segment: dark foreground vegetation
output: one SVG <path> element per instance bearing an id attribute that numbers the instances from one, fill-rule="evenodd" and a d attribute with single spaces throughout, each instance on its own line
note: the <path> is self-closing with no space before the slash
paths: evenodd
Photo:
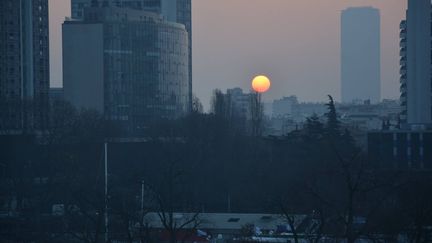
<path id="1" fill-rule="evenodd" d="M 309 118 L 305 127 L 282 137 L 261 136 L 264 125 L 259 104 L 254 109 L 250 121 L 240 117 L 230 110 L 223 96 L 215 92 L 212 114 L 204 114 L 198 101 L 194 102 L 193 112 L 189 116 L 176 120 L 159 121 L 149 124 L 144 137 L 124 139 L 122 129 L 115 124 L 108 122 L 97 112 L 75 109 L 65 102 L 57 101 L 51 105 L 48 131 L 39 135 L 1 135 L 0 166 L 0 240 L 6 242 L 105 242 L 105 212 L 109 214 L 109 239 L 121 239 L 125 242 L 161 242 L 154 230 L 142 220 L 148 212 L 158 212 L 168 235 L 167 242 L 178 242 L 176 235 L 184 226 L 173 223 L 173 212 L 192 212 L 191 224 L 203 212 L 275 213 L 281 215 L 291 227 L 294 243 L 298 240 L 293 215 L 304 215 L 313 219 L 316 225 L 310 229 L 308 242 L 318 242 L 326 235 L 351 243 L 360 238 L 381 239 L 394 243 L 402 233 L 409 242 L 430 242 L 432 219 L 432 175 L 429 171 L 389 170 L 368 163 L 367 156 L 356 145 L 349 131 L 344 129 L 339 122 L 331 96 L 325 122 L 314 116 Z M 108 143 L 108 198 L 105 202 L 104 143 Z"/>

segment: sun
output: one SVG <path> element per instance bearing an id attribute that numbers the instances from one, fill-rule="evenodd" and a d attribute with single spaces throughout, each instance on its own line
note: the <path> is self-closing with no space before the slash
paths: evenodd
<path id="1" fill-rule="evenodd" d="M 271 83 L 269 78 L 263 75 L 259 75 L 259 76 L 254 77 L 252 81 L 252 86 L 253 90 L 259 93 L 263 93 L 269 90 Z"/>

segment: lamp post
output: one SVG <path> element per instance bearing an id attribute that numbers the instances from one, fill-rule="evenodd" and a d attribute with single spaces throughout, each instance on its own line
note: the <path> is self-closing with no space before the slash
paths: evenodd
<path id="1" fill-rule="evenodd" d="M 108 242 L 108 156 L 107 158 L 108 152 L 108 144 L 106 141 L 104 144 L 104 157 L 105 161 L 104 165 L 105 169 L 105 215 L 104 213 L 105 219 L 105 242 Z"/>
<path id="2" fill-rule="evenodd" d="M 142 216 L 144 212 L 144 189 L 145 183 L 144 185 L 144 180 L 142 180 L 141 183 L 141 212 Z"/>

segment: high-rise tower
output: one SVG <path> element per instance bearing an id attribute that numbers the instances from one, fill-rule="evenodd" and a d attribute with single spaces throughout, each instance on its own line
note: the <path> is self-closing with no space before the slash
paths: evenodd
<path id="1" fill-rule="evenodd" d="M 431 0 L 408 0 L 407 19 L 401 22 L 400 43 L 400 48 L 401 100 L 403 110 L 401 117 L 402 122 L 409 128 L 417 126 L 430 126 L 432 123 L 432 94 L 431 87 L 432 77 L 431 73 L 432 69 L 431 62 L 432 64 L 431 56 L 432 52 L 431 43 L 432 38 L 431 25 Z"/>
<path id="2" fill-rule="evenodd" d="M 147 11 L 161 14 L 167 20 L 171 22 L 176 22 L 184 25 L 188 34 L 189 64 L 188 63 L 189 75 L 189 109 L 191 108 L 192 94 L 192 27 L 191 4 L 191 0 L 71 0 L 72 18 L 78 19 L 83 17 L 84 8 L 93 6 L 94 7 L 113 7 L 128 8 Z"/>
<path id="3" fill-rule="evenodd" d="M 48 0 L 2 0 L 0 3 L 0 104 L 1 108 L 0 117 L 0 130 L 26 130 L 41 129 L 46 125 L 47 117 L 49 82 L 49 75 Z"/>
<path id="4" fill-rule="evenodd" d="M 122 8 L 103 8 L 96 7 L 85 9 L 83 19 L 65 21 L 63 25 L 63 63 L 64 95 L 65 99 L 77 107 L 81 107 L 95 109 L 104 114 L 105 118 L 121 125 L 132 136 L 138 136 L 143 135 L 148 124 L 159 119 L 174 119 L 187 114 L 189 101 L 188 38 L 184 25 L 167 21 L 158 14 L 144 11 Z"/>
<path id="5" fill-rule="evenodd" d="M 342 102 L 350 103 L 356 101 L 364 101 L 369 100 L 374 103 L 379 102 L 381 90 L 380 67 L 380 14 L 379 10 L 371 7 L 353 7 L 343 11 L 341 17 L 341 66 Z"/>

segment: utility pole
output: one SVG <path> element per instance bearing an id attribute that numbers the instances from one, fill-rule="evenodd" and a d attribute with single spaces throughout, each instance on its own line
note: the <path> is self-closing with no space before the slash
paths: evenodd
<path id="1" fill-rule="evenodd" d="M 144 184 L 145 186 L 144 181 L 143 179 L 141 182 L 141 212 L 142 216 L 144 212 Z"/>
<path id="2" fill-rule="evenodd" d="M 108 150 L 108 144 L 106 141 L 104 144 L 104 150 L 105 164 L 104 168 L 105 166 L 105 242 L 107 243 L 108 241 L 108 159 L 107 157 L 108 153 L 107 148 Z"/>

